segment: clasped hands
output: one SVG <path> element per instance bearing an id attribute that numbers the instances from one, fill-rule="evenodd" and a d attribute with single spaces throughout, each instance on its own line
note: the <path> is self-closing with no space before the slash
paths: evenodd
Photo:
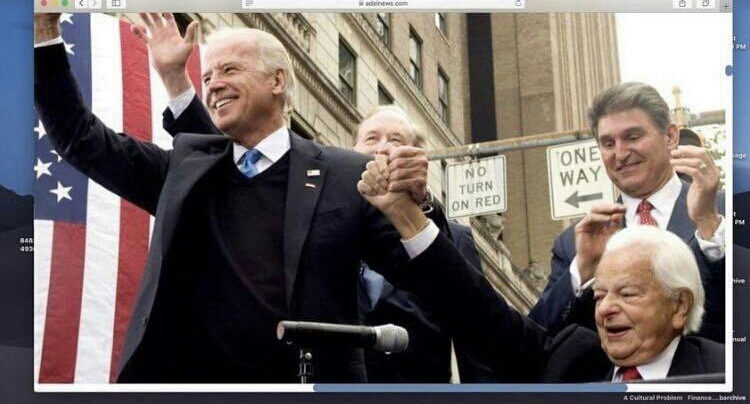
<path id="1" fill-rule="evenodd" d="M 374 206 L 385 213 L 399 206 L 417 205 L 426 199 L 426 181 L 428 162 L 424 150 L 420 148 L 408 146 L 397 146 L 389 148 L 386 153 L 376 154 L 373 160 L 367 163 L 366 170 L 362 173 L 361 178 L 357 185 L 358 190 L 363 197 Z"/>
<path id="2" fill-rule="evenodd" d="M 376 154 L 374 160 L 367 163 L 366 169 L 362 174 L 357 186 L 358 191 L 367 201 L 383 213 L 391 222 L 403 239 L 409 239 L 425 227 L 427 219 L 417 203 L 423 200 L 426 193 L 427 160 L 423 149 L 407 146 L 392 147 L 387 154 Z"/>

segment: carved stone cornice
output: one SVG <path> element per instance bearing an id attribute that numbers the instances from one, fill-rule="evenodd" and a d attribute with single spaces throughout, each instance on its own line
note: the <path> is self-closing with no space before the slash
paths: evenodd
<path id="1" fill-rule="evenodd" d="M 419 108 L 424 115 L 436 130 L 432 132 L 439 136 L 443 144 L 447 146 L 454 146 L 463 144 L 463 140 L 453 132 L 451 128 L 440 118 L 438 112 L 412 80 L 409 76 L 407 71 L 392 52 L 381 40 L 374 28 L 361 13 L 342 13 L 344 18 L 360 36 L 364 44 L 368 46 L 383 65 L 387 66 L 386 71 L 392 75 L 401 85 Z"/>
<path id="2" fill-rule="evenodd" d="M 312 94 L 316 95 L 316 100 L 335 117 L 340 120 L 341 125 L 346 128 L 352 134 L 363 117 L 353 104 L 341 95 L 336 84 L 331 81 L 312 59 L 304 45 L 298 42 L 298 33 L 293 34 L 289 33 L 290 19 L 283 13 L 252 13 L 237 15 L 247 25 L 272 33 L 280 40 L 289 53 L 296 76 L 300 84 L 304 84 Z M 295 27 L 300 26 L 304 28 L 305 24 L 300 22 L 300 15 L 291 19 L 296 23 Z M 315 35 L 315 29 L 306 31 L 308 35 Z M 321 134 L 313 133 L 316 138 Z"/>

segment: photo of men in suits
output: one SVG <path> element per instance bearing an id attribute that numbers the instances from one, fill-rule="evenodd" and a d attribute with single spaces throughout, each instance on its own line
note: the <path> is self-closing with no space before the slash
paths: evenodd
<path id="1" fill-rule="evenodd" d="M 706 314 L 698 335 L 724 343 L 725 269 L 725 244 L 724 193 L 719 191 L 720 174 L 712 159 L 704 148 L 693 146 L 678 146 L 679 134 L 677 126 L 671 122 L 667 104 L 653 87 L 642 83 L 632 82 L 616 85 L 598 94 L 588 114 L 592 131 L 597 140 L 607 174 L 622 194 L 618 203 L 597 205 L 583 220 L 569 227 L 555 239 L 549 281 L 540 298 L 529 314 L 531 319 L 552 330 L 557 330 L 574 321 L 593 329 L 594 297 L 589 285 L 593 282 L 593 270 L 604 246 L 591 244 L 591 235 L 610 225 L 629 226 L 636 224 L 654 225 L 676 234 L 689 245 L 695 256 L 706 293 Z M 688 174 L 693 180 L 691 184 L 681 181 L 676 173 Z M 572 318 L 571 312 L 581 314 Z"/>
<path id="2" fill-rule="evenodd" d="M 290 132 L 286 125 L 296 82 L 285 48 L 272 35 L 256 30 L 225 31 L 208 44 L 203 81 L 206 92 L 206 107 L 215 126 L 227 136 L 183 133 L 175 136 L 173 151 L 111 131 L 84 106 L 67 60 L 56 15 L 35 15 L 35 105 L 50 138 L 61 157 L 101 185 L 156 216 L 146 267 L 117 374 L 120 382 L 297 382 L 297 349 L 277 342 L 274 331 L 279 319 L 293 319 L 350 324 L 358 323 L 356 281 L 361 260 L 376 268 L 392 267 L 408 253 L 396 233 L 379 212 L 364 201 L 355 188 L 368 157 L 346 150 L 315 144 Z M 315 348 L 315 382 L 366 382 L 361 349 L 347 347 Z M 160 27 L 178 31 L 171 15 L 143 15 L 146 27 L 135 28 L 158 33 Z M 185 63 L 192 49 L 191 38 L 172 44 L 173 63 Z"/>
<path id="3" fill-rule="evenodd" d="M 411 293 L 396 289 L 376 271 L 363 262 L 358 284 L 360 314 L 364 324 L 373 325 L 392 323 L 403 327 L 409 332 L 410 342 L 404 353 L 384 353 L 365 348 L 365 363 L 370 383 L 448 383 L 451 379 L 451 336 L 437 318 Z M 356 140 L 353 151 L 372 156 L 379 154 L 393 155 L 402 163 L 399 174 L 395 174 L 389 179 L 395 183 L 402 181 L 408 187 L 415 201 L 420 201 L 428 214 L 446 234 L 456 237 L 456 243 L 472 261 L 471 267 L 481 272 L 481 267 L 471 237 L 471 230 L 456 223 L 448 223 L 439 204 L 431 202 L 426 188 L 427 160 L 420 144 L 416 126 L 402 109 L 393 105 L 378 107 L 363 119 L 357 129 Z M 179 81 L 164 79 L 169 94 L 180 94 L 170 100 L 168 109 L 164 111 L 164 127 L 173 136 L 183 132 L 221 134 L 220 129 L 216 128 L 191 87 L 184 91 L 174 86 Z M 481 359 L 472 355 L 469 348 L 460 342 L 454 341 L 457 359 L 457 367 L 462 382 L 487 382 L 496 381 L 491 371 L 481 364 Z M 162 75 L 166 77 L 174 75 L 171 70 Z M 181 66 L 177 66 L 178 72 L 185 69 Z"/>
<path id="4" fill-rule="evenodd" d="M 388 174 L 383 165 L 371 162 L 357 187 L 364 197 L 386 215 L 402 236 L 429 246 L 396 272 L 392 280 L 397 286 L 414 292 L 445 317 L 455 333 L 471 340 L 505 382 L 629 382 L 637 380 L 655 380 L 678 376 L 719 374 L 724 372 L 724 345 L 703 338 L 688 336 L 701 328 L 705 294 L 694 254 L 678 236 L 654 226 L 631 226 L 622 230 L 615 226 L 591 236 L 592 242 L 604 244 L 604 251 L 595 269 L 594 289 L 596 304 L 594 317 L 596 332 L 575 324 L 568 326 L 555 335 L 509 307 L 494 291 L 485 278 L 475 272 L 465 270 L 466 262 L 455 248 L 422 213 L 408 195 L 388 191 L 381 185 Z"/>

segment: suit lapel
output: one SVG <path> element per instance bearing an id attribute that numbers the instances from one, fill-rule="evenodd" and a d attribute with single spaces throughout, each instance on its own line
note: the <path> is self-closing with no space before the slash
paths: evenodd
<path id="1" fill-rule="evenodd" d="M 610 366 L 610 367 L 603 380 L 605 382 L 612 382 L 614 375 L 614 366 Z"/>
<path id="2" fill-rule="evenodd" d="M 687 210 L 687 193 L 690 185 L 682 181 L 682 185 L 680 193 L 675 203 L 670 219 L 668 223 L 667 230 L 679 236 L 684 242 L 689 244 L 694 237 L 695 231 L 696 229 L 692 220 L 689 218 Z"/>
<path id="3" fill-rule="evenodd" d="M 327 165 L 319 157 L 321 150 L 317 145 L 290 132 L 290 151 L 289 168 L 284 223 L 284 269 L 286 300 L 287 306 L 291 308 L 292 297 L 301 253 L 308 234 L 327 171 Z"/>
<path id="4" fill-rule="evenodd" d="M 701 374 L 705 372 L 700 359 L 700 352 L 697 347 L 689 343 L 685 338 L 681 337 L 670 366 L 667 376 L 669 377 Z"/>

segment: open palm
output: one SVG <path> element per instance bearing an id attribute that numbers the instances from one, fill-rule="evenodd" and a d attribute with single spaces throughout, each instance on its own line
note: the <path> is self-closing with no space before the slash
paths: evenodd
<path id="1" fill-rule="evenodd" d="M 130 30 L 149 48 L 153 67 L 162 76 L 184 72 L 185 67 L 194 47 L 197 22 L 192 22 L 186 30 L 185 37 L 181 36 L 173 15 L 169 13 L 139 13 L 146 27 L 134 24 Z"/>

